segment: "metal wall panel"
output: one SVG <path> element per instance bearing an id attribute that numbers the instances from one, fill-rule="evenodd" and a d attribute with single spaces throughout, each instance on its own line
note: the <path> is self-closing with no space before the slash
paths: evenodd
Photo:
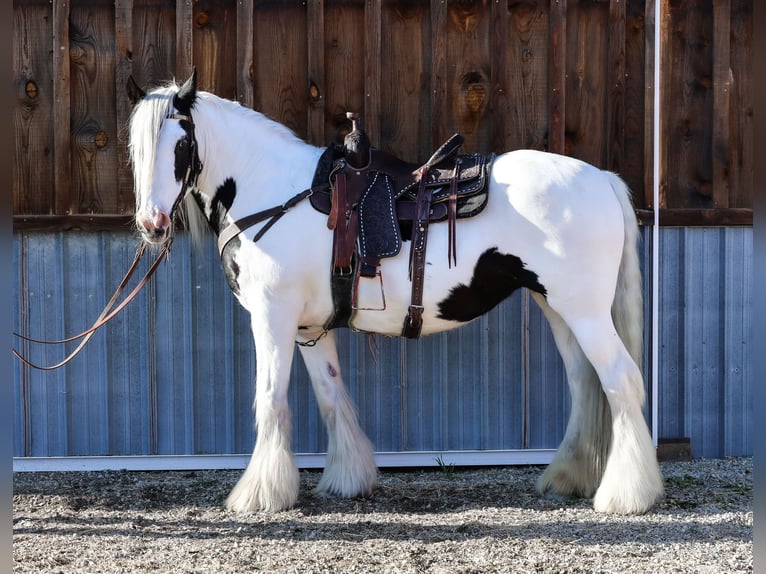
<path id="1" fill-rule="evenodd" d="M 181 233 L 171 255 L 139 298 L 93 339 L 81 356 L 62 370 L 42 373 L 14 365 L 15 456 L 37 456 L 250 453 L 254 439 L 251 407 L 254 393 L 255 361 L 249 318 L 228 290 L 212 240 L 195 249 Z M 563 435 L 570 406 L 563 367 L 544 316 L 526 293 L 518 291 L 491 313 L 460 329 L 415 341 L 358 335 L 345 330 L 336 331 L 342 372 L 359 412 L 360 422 L 379 452 L 556 448 Z M 662 437 L 689 436 L 695 455 L 714 456 L 751 453 L 749 347 L 752 232 L 750 228 L 662 229 L 659 429 Z M 18 271 L 14 301 L 16 330 L 47 338 L 59 338 L 80 330 L 92 322 L 132 261 L 137 240 L 129 233 L 40 233 L 15 235 L 13 258 Z M 327 438 L 302 360 L 296 351 L 289 398 L 293 414 L 293 448 L 298 453 L 324 452 Z M 62 350 L 23 345 L 34 360 L 47 364 L 62 359 Z M 645 230 L 641 250 L 646 285 L 650 285 L 651 234 Z M 649 373 L 650 353 L 646 352 L 643 371 Z M 647 295 L 644 305 L 650 318 L 651 301 Z M 648 352 L 650 328 L 647 321 L 645 340 Z"/>
<path id="2" fill-rule="evenodd" d="M 661 232 L 660 365 L 660 436 L 691 438 L 693 456 L 751 455 L 751 400 L 750 339 L 752 298 L 752 227 L 736 228 L 669 228 Z"/>

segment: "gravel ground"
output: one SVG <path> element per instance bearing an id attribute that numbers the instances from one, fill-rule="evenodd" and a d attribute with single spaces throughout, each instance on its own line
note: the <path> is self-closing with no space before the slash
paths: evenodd
<path id="1" fill-rule="evenodd" d="M 47 573 L 172 573 L 295 572 L 467 573 L 516 572 L 574 573 L 583 572 L 712 573 L 752 572 L 752 458 L 662 463 L 667 493 L 653 511 L 639 518 L 595 514 L 588 500 L 556 500 L 539 498 L 533 487 L 541 467 L 474 469 L 439 468 L 413 472 L 380 471 L 380 488 L 368 499 L 327 499 L 311 493 L 319 478 L 317 471 L 301 473 L 301 498 L 293 510 L 270 514 L 236 515 L 222 508 L 225 498 L 241 471 L 40 473 L 17 473 L 14 477 L 14 572 Z"/>

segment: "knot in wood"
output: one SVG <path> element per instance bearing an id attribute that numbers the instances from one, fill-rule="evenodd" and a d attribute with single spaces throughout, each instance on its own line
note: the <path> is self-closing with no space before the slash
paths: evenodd
<path id="1" fill-rule="evenodd" d="M 31 99 L 36 99 L 38 95 L 38 85 L 33 81 L 31 80 L 26 82 L 25 88 L 25 92 L 27 96 Z"/>
<path id="2" fill-rule="evenodd" d="M 203 11 L 198 14 L 195 19 L 196 25 L 201 28 L 206 26 L 209 24 L 210 18 L 208 12 Z"/>
<path id="3" fill-rule="evenodd" d="M 468 109 L 474 113 L 479 113 L 483 108 L 486 98 L 486 88 L 481 84 L 468 84 L 465 96 L 465 102 Z"/>
<path id="4" fill-rule="evenodd" d="M 321 93 L 319 88 L 317 84 L 313 81 L 311 81 L 309 87 L 309 94 L 311 101 L 316 102 L 321 99 Z"/>
<path id="5" fill-rule="evenodd" d="M 102 148 L 106 146 L 108 142 L 108 135 L 102 129 L 95 134 L 94 140 L 95 144 L 98 148 Z"/>

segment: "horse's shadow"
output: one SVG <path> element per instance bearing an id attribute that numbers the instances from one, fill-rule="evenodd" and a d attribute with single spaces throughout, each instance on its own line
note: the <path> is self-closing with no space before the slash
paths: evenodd
<path id="1" fill-rule="evenodd" d="M 748 543 L 752 541 L 752 528 L 720 521 L 686 519 L 678 528 L 672 530 L 652 520 L 629 520 L 611 521 L 596 516 L 575 522 L 568 528 L 562 528 L 559 522 L 506 522 L 500 517 L 490 525 L 484 520 L 469 520 L 456 523 L 414 523 L 405 517 L 383 523 L 371 521 L 351 522 L 339 517 L 334 520 L 306 521 L 304 517 L 297 519 L 286 513 L 279 513 L 266 520 L 239 521 L 234 516 L 229 520 L 211 520 L 187 515 L 182 519 L 155 515 L 139 516 L 128 519 L 112 515 L 99 518 L 81 515 L 57 516 L 54 527 L 48 518 L 25 517 L 18 525 L 14 518 L 14 535 L 99 537 L 140 536 L 145 539 L 166 540 L 246 540 L 310 542 L 361 542 L 378 539 L 394 542 L 419 542 L 429 544 L 451 541 L 455 542 L 481 539 L 506 540 L 528 540 L 547 539 L 586 546 L 621 544 L 627 542 L 647 544 L 685 544 L 698 542 L 725 541 Z"/>
<path id="2" fill-rule="evenodd" d="M 213 538 L 312 541 L 361 541 L 377 537 L 395 542 L 416 540 L 430 543 L 451 540 L 468 540 L 481 538 L 530 540 L 544 537 L 586 545 L 631 542 L 657 543 L 660 528 L 662 544 L 715 540 L 752 541 L 752 528 L 746 524 L 716 519 L 713 515 L 742 507 L 743 497 L 752 499 L 748 488 L 734 489 L 727 500 L 695 497 L 695 485 L 679 481 L 668 482 L 665 497 L 644 517 L 617 517 L 595 514 L 588 499 L 552 499 L 539 496 L 534 489 L 534 468 L 508 481 L 466 480 L 458 473 L 448 476 L 436 472 L 399 475 L 387 472 L 371 497 L 347 499 L 317 495 L 312 490 L 319 478 L 319 472 L 301 473 L 301 494 L 294 509 L 273 513 L 236 514 L 223 509 L 227 494 L 240 475 L 237 471 L 163 473 L 161 480 L 156 473 L 98 473 L 60 479 L 43 478 L 39 483 L 25 479 L 14 496 L 53 496 L 65 509 L 52 520 L 25 511 L 14 515 L 14 533 L 32 535 L 137 535 L 159 539 Z M 668 540 L 668 520 L 679 524 Z M 551 513 L 562 515 L 551 521 Z M 568 520 L 569 528 L 560 528 Z"/>

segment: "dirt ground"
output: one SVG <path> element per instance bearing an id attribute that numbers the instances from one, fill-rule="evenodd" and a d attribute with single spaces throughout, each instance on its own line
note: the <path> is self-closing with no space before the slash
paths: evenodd
<path id="1" fill-rule="evenodd" d="M 420 471 L 380 471 L 380 488 L 368 499 L 322 498 L 312 493 L 320 474 L 306 471 L 301 473 L 301 496 L 295 509 L 271 514 L 236 515 L 224 509 L 222 504 L 241 471 L 18 473 L 14 476 L 13 534 L 14 573 L 195 573 L 274 572 L 489 573 L 672 572 L 719 573 L 752 572 L 752 461 L 751 457 L 661 464 L 667 493 L 653 510 L 640 518 L 596 514 L 588 500 L 541 499 L 533 488 L 541 467 L 515 467 L 480 469 L 437 468 Z"/>

